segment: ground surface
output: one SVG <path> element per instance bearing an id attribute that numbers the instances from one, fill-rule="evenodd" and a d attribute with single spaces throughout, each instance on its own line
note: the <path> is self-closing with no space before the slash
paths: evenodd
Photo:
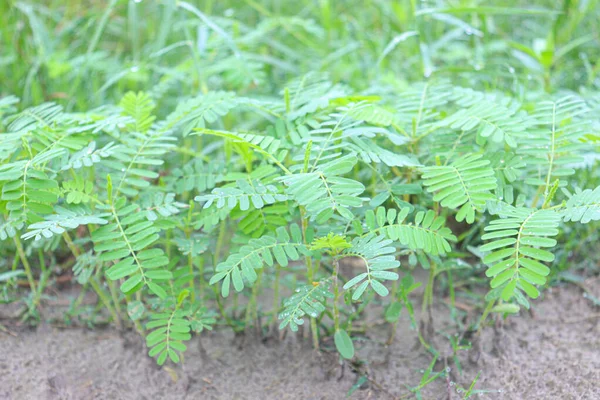
<path id="1" fill-rule="evenodd" d="M 0 399 L 31 399 L 343 399 L 359 378 L 350 365 L 340 368 L 333 353 L 315 354 L 301 338 L 289 334 L 282 340 L 271 339 L 264 342 L 236 337 L 224 331 L 208 333 L 202 337 L 202 346 L 197 338 L 190 342 L 184 365 L 160 369 L 146 356 L 139 339 L 132 332 L 124 335 L 112 330 L 63 329 L 44 325 L 34 331 L 12 326 L 9 334 L 0 330 Z M 475 388 L 487 390 L 472 397 L 478 399 L 600 399 L 600 309 L 583 297 L 581 289 L 573 285 L 547 290 L 544 299 L 536 300 L 534 316 L 525 313 L 493 328 L 487 328 L 472 350 L 460 352 L 463 370 L 461 375 L 451 360 L 436 364 L 434 371 L 450 368 L 450 377 L 437 379 L 422 390 L 423 399 L 461 399 L 460 387 L 468 387 L 477 373 L 482 372 Z M 359 357 L 371 361 L 360 368 L 363 374 L 367 372 L 372 382 L 351 394 L 353 399 L 415 398 L 406 388 L 417 386 L 432 357 L 416 345 L 416 333 L 408 327 L 408 319 L 403 314 L 393 345 L 385 346 L 389 331 L 383 324 L 373 327 L 369 336 L 356 344 Z M 439 350 L 447 347 L 442 333 L 447 331 L 448 308 L 440 303 L 434 309 L 435 327 L 438 333 L 433 340 Z"/>

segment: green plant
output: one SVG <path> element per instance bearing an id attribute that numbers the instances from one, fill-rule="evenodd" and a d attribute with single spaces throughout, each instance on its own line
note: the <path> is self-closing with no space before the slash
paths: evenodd
<path id="1" fill-rule="evenodd" d="M 84 55 L 80 70 L 64 44 L 46 41 L 38 7 L 17 3 L 7 14 L 10 20 L 26 14 L 38 50 L 24 50 L 48 79 L 24 78 L 11 58 L 13 81 L 26 81 L 23 106 L 13 96 L 0 98 L 0 239 L 14 263 L 0 273 L 7 287 L 24 274 L 31 290 L 26 317 L 34 316 L 50 274 L 44 262 L 31 261 L 35 249 L 72 253 L 78 282 L 91 286 L 116 326 L 135 326 L 160 364 L 179 361 L 192 334 L 222 323 L 237 331 L 263 328 L 259 314 L 279 319 L 278 328 L 296 331 L 308 320 L 315 349 L 330 336 L 343 359 L 356 356 L 350 330 L 371 303 L 384 304 L 384 319 L 395 327 L 405 307 L 424 347 L 434 353 L 423 326 L 418 326 L 409 294 L 418 287 L 411 273 L 418 264 L 430 272 L 424 291 L 422 320 L 434 300 L 435 279 L 446 271 L 449 281 L 461 263 L 484 264 L 491 285 L 480 327 L 490 312 L 515 313 L 539 296 L 553 270 L 554 252 L 569 229 L 588 233 L 581 225 L 600 220 L 600 189 L 596 176 L 578 179 L 597 165 L 599 100 L 596 81 L 597 67 L 566 54 L 579 46 L 596 56 L 599 50 L 587 40 L 570 39 L 585 9 L 557 18 L 542 49 L 537 52 L 506 38 L 501 51 L 475 33 L 490 27 L 496 14 L 521 15 L 537 14 L 539 10 L 482 6 L 426 8 L 407 1 L 405 6 L 371 5 L 362 22 L 383 17 L 373 10 L 392 9 L 389 25 L 411 26 L 402 36 L 363 39 L 378 49 L 368 54 L 368 71 L 364 77 L 354 54 L 336 59 L 332 43 L 351 41 L 324 10 L 320 26 L 311 18 L 270 16 L 257 3 L 243 15 L 261 16 L 254 29 L 234 19 L 211 17 L 210 12 L 185 2 L 147 6 L 167 12 L 166 20 L 180 20 L 211 33 L 210 38 L 192 45 L 189 26 L 170 32 L 167 21 L 160 25 L 156 42 L 140 47 L 140 38 L 152 25 L 129 28 L 131 60 L 113 56 L 104 64 L 95 64 L 108 19 L 119 5 L 112 1 L 105 9 Z M 491 83 L 477 67 L 480 56 L 492 65 L 507 52 L 530 61 Z M 42 101 L 74 78 L 76 93 L 90 87 L 94 96 L 76 96 L 61 104 Z M 402 79 L 396 76 L 394 48 L 406 40 L 411 55 L 402 70 L 420 69 Z M 289 62 L 320 56 L 330 57 L 315 71 L 293 67 Z M 171 57 L 168 68 L 152 62 L 181 47 L 190 52 L 189 58 Z M 467 54 L 474 65 L 469 71 L 448 71 L 444 65 L 458 62 Z M 272 285 L 274 294 L 270 310 L 260 309 L 257 298 Z M 560 79 L 572 68 L 587 71 L 587 77 Z M 441 374 L 431 376 L 436 358 L 415 392 Z M 315 41 L 330 38 L 331 48 L 321 49 Z M 304 45 L 300 53 L 290 53 L 290 42 Z M 274 30 L 287 32 L 281 41 L 269 37 Z M 451 52 L 435 51 L 450 40 Z M 429 34 L 421 24 L 436 20 Z M 348 260 L 357 260 L 358 271 L 348 267 Z M 468 31 L 467 38 L 452 40 L 452 36 Z M 496 40 L 505 33 L 488 32 Z M 238 296 L 247 297 L 243 310 Z"/>

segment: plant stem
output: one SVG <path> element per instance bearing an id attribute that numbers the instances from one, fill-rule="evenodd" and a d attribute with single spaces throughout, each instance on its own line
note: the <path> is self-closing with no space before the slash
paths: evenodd
<path id="1" fill-rule="evenodd" d="M 122 326 L 121 319 L 121 311 L 120 302 L 118 298 L 118 293 L 115 286 L 115 282 L 113 280 L 107 279 L 107 282 L 114 306 L 115 312 L 117 319 L 116 323 L 119 328 Z M 127 299 L 127 303 L 129 303 L 129 299 Z"/>
<path id="2" fill-rule="evenodd" d="M 72 253 L 77 259 L 81 254 L 78 247 L 76 246 L 67 232 L 66 230 L 65 232 L 63 232 L 62 236 L 65 241 L 65 242 Z"/>
<path id="3" fill-rule="evenodd" d="M 203 303 L 204 301 L 204 259 L 205 258 L 201 257 L 198 260 L 199 280 L 199 293 L 198 297 L 200 302 Z"/>
<path id="4" fill-rule="evenodd" d="M 431 306 L 433 301 L 433 289 L 435 274 L 435 263 L 432 263 L 429 272 L 428 281 L 424 291 L 423 297 L 422 308 L 422 314 L 421 319 L 423 319 L 425 314 Z"/>
<path id="5" fill-rule="evenodd" d="M 333 276 L 332 274 L 333 282 L 333 288 L 334 292 L 333 307 L 334 330 L 337 332 L 339 329 L 339 306 L 338 308 L 339 290 L 338 278 L 339 268 L 339 260 L 334 257 L 333 266 Z"/>
<path id="6" fill-rule="evenodd" d="M 171 252 L 172 234 L 170 229 L 168 230 L 167 230 L 165 235 L 166 245 L 166 251 L 167 257 L 170 261 L 171 257 Z"/>
<path id="7" fill-rule="evenodd" d="M 120 316 L 120 308 L 115 286 L 113 281 L 108 280 L 108 284 L 110 293 L 116 308 L 111 307 L 110 298 L 105 294 L 96 280 L 96 276 L 94 276 L 89 278 L 89 282 L 101 301 L 111 314 L 116 325 L 119 330 L 122 329 L 122 324 Z M 73 241 L 68 233 L 65 231 L 62 236 L 73 255 L 77 258 L 81 255 L 81 251 Z"/>
<path id="8" fill-rule="evenodd" d="M 30 265 L 26 257 L 22 244 L 17 234 L 13 238 L 18 253 L 22 263 L 24 267 L 31 291 L 35 294 L 37 294 L 37 289 Z M 34 302 L 34 306 L 36 305 Z"/>
<path id="9" fill-rule="evenodd" d="M 38 304 L 47 282 L 49 277 L 50 271 L 47 270 L 45 261 L 42 249 L 39 249 L 38 252 L 39 262 L 41 270 L 40 278 L 38 282 L 37 292 L 35 293 L 34 300 L 34 304 Z"/>
<path id="10" fill-rule="evenodd" d="M 483 325 L 495 303 L 495 300 L 490 300 L 486 306 L 486 307 L 478 323 L 477 335 L 479 335 L 482 329 Z"/>
<path id="11" fill-rule="evenodd" d="M 248 303 L 246 308 L 245 323 L 246 330 L 248 330 L 253 321 L 256 325 L 257 334 L 260 330 L 261 326 L 258 326 L 257 307 L 257 299 L 261 281 L 265 269 L 260 269 L 257 275 L 258 275 L 257 279 L 252 288 L 251 295 Z"/>
<path id="12" fill-rule="evenodd" d="M 319 349 L 319 335 L 317 323 L 316 318 L 312 317 L 310 319 L 310 324 L 312 336 L 313 347 L 314 351 Z M 317 268 L 313 268 L 312 258 L 308 254 L 305 258 L 307 273 L 307 280 L 309 284 L 313 282 L 315 277 L 316 269 Z M 300 207 L 301 222 L 304 245 L 308 245 L 306 236 L 306 232 L 308 228 L 308 221 L 306 217 L 306 211 L 304 207 Z"/>
<path id="13" fill-rule="evenodd" d="M 215 249 L 213 262 L 215 269 L 217 265 L 220 257 L 220 254 L 225 234 L 226 230 L 226 222 L 225 220 L 221 222 L 217 239 L 217 241 Z"/>
<path id="14" fill-rule="evenodd" d="M 453 282 L 452 270 L 448 270 L 447 272 L 448 278 L 448 283 L 450 300 L 451 310 L 451 317 L 454 318 L 456 317 L 455 296 L 455 292 Z"/>
<path id="15" fill-rule="evenodd" d="M 80 292 L 77 298 L 73 304 L 72 309 L 73 310 L 77 309 L 81 304 L 83 300 L 84 299 L 88 284 L 89 284 L 89 280 L 84 284 L 83 284 Z"/>
<path id="16" fill-rule="evenodd" d="M 277 318 L 278 313 L 280 304 L 280 282 L 281 268 L 279 265 L 275 265 L 275 278 L 273 292 L 274 292 L 273 299 L 272 313 L 271 320 L 269 325 L 273 324 Z"/>
<path id="17" fill-rule="evenodd" d="M 192 215 L 194 207 L 194 203 L 190 201 L 189 204 L 185 233 L 186 237 L 191 244 L 190 249 L 188 256 L 188 271 L 190 276 L 189 280 L 190 296 L 190 301 L 195 304 L 196 293 L 195 293 L 194 270 L 193 262 L 194 246 L 194 242 L 191 237 L 191 233 L 192 229 L 191 224 Z M 191 142 L 190 145 L 191 148 Z"/>
<path id="18" fill-rule="evenodd" d="M 221 314 L 221 315 L 228 325 L 232 328 L 234 332 L 238 332 L 235 325 L 231 318 L 227 315 L 221 300 L 221 297 L 216 286 L 212 285 L 213 290 L 214 292 L 217 305 Z"/>
<path id="19" fill-rule="evenodd" d="M 101 288 L 99 284 L 96 280 L 96 277 L 90 277 L 90 284 L 100 299 L 103 304 L 107 309 L 111 315 L 116 324 L 118 329 L 121 329 L 121 325 L 120 320 L 118 316 L 112 306 L 109 298 L 104 292 Z"/>
<path id="20" fill-rule="evenodd" d="M 192 248 L 189 254 L 188 255 L 188 271 L 190 275 L 189 279 L 190 301 L 195 304 L 195 294 L 194 275 L 193 258 L 192 253 L 193 249 L 193 245 L 192 243 Z"/>

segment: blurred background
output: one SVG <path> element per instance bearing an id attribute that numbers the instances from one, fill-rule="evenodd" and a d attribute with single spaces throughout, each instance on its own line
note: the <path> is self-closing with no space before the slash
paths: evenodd
<path id="1" fill-rule="evenodd" d="M 0 3 L 0 96 L 15 95 L 21 99 L 20 108 L 50 100 L 62 104 L 70 112 L 117 101 L 128 90 L 148 90 L 164 110 L 171 110 L 179 96 L 215 89 L 267 95 L 276 93 L 283 82 L 309 71 L 326 71 L 334 81 L 347 84 L 359 91 L 400 89 L 408 82 L 433 77 L 447 77 L 455 83 L 475 88 L 508 90 L 526 97 L 528 90 L 577 90 L 584 85 L 598 86 L 600 8 L 595 0 L 480 1 L 476 0 L 435 1 L 403 0 L 207 0 L 203 1 L 147 0 L 68 0 L 21 1 L 5 0 Z"/>

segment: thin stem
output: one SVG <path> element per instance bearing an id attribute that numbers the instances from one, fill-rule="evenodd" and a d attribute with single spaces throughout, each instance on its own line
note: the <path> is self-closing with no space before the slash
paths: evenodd
<path id="1" fill-rule="evenodd" d="M 270 325 L 274 323 L 277 317 L 279 311 L 280 301 L 280 283 L 281 267 L 277 264 L 275 267 L 275 278 L 273 292 L 272 314 L 271 318 Z"/>
<path id="2" fill-rule="evenodd" d="M 205 261 L 203 257 L 200 257 L 198 260 L 199 280 L 199 293 L 198 297 L 201 303 L 204 301 L 204 261 Z"/>
<path id="3" fill-rule="evenodd" d="M 192 303 L 195 303 L 196 293 L 195 293 L 194 270 L 193 262 L 194 246 L 194 241 L 191 236 L 192 229 L 191 225 L 194 206 L 194 202 L 190 201 L 188 210 L 186 227 L 185 228 L 185 234 L 187 239 L 191 245 L 190 250 L 188 256 L 188 270 L 190 277 L 189 279 L 190 299 Z"/>
<path id="4" fill-rule="evenodd" d="M 257 299 L 261 281 L 264 269 L 260 269 L 257 275 L 258 275 L 257 279 L 252 288 L 251 296 L 246 308 L 246 315 L 245 322 L 246 330 L 248 330 L 252 322 L 256 324 L 255 326 L 257 333 L 260 332 L 260 327 L 258 323 L 257 304 Z"/>
<path id="5" fill-rule="evenodd" d="M 433 262 L 429 271 L 428 281 L 424 291 L 423 297 L 422 308 L 422 314 L 421 318 L 423 319 L 423 317 L 431 305 L 433 297 L 432 297 L 435 274 L 435 265 Z"/>
<path id="6" fill-rule="evenodd" d="M 317 323 L 316 318 L 312 317 L 310 319 L 310 324 L 312 336 L 313 347 L 314 351 L 319 349 L 319 335 Z M 307 255 L 305 259 L 307 270 L 307 279 L 308 283 L 312 283 L 315 277 L 317 266 L 313 267 L 312 258 Z M 308 245 L 306 236 L 306 232 L 308 228 L 308 221 L 306 217 L 306 212 L 305 208 L 301 205 L 300 210 L 303 240 L 306 245 Z"/>
<path id="7" fill-rule="evenodd" d="M 488 315 L 493 307 L 495 303 L 495 300 L 490 300 L 486 306 L 486 307 L 478 323 L 477 335 L 479 335 L 482 329 L 484 323 L 487 318 Z"/>
<path id="8" fill-rule="evenodd" d="M 86 293 L 88 284 L 89 284 L 89 280 L 84 284 L 83 284 L 79 295 L 73 304 L 71 310 L 76 310 L 81 304 L 82 303 Z"/>
<path id="9" fill-rule="evenodd" d="M 18 253 L 22 263 L 24 267 L 31 291 L 35 294 L 37 293 L 37 289 L 30 265 L 25 254 L 22 244 L 17 234 L 13 238 Z M 36 305 L 34 302 L 34 306 Z"/>
<path id="10" fill-rule="evenodd" d="M 62 236 L 73 255 L 77 258 L 79 257 L 81 253 L 79 249 L 74 243 L 66 230 L 65 232 L 63 232 Z"/>
<path id="11" fill-rule="evenodd" d="M 115 283 L 113 280 L 107 279 L 107 282 L 113 303 L 114 303 L 115 314 L 117 318 L 117 319 L 116 323 L 119 328 L 122 326 L 121 319 L 121 315 L 120 302 L 118 298 L 118 293 L 116 289 Z"/>
<path id="12" fill-rule="evenodd" d="M 453 282 L 452 270 L 448 270 L 447 273 L 448 277 L 449 295 L 450 297 L 451 315 L 454 319 L 456 315 L 455 298 L 455 292 Z"/>
<path id="13" fill-rule="evenodd" d="M 216 286 L 212 284 L 212 288 L 214 292 L 216 301 L 221 315 L 226 322 L 234 331 L 234 332 L 238 332 L 237 331 L 236 327 L 232 319 L 227 315 L 221 300 L 221 297 Z"/>
<path id="14" fill-rule="evenodd" d="M 339 292 L 338 276 L 339 270 L 339 260 L 334 256 L 333 265 L 333 289 L 334 293 L 333 306 L 334 328 L 336 332 L 339 330 L 339 306 L 338 308 Z"/>
<path id="15" fill-rule="evenodd" d="M 216 269 L 216 267 L 220 258 L 221 249 L 222 247 L 226 231 L 226 221 L 222 221 L 220 225 L 217 241 L 214 254 L 214 259 L 213 263 Z"/>
<path id="16" fill-rule="evenodd" d="M 34 300 L 34 304 L 38 304 L 45 287 L 50 274 L 50 271 L 47 270 L 45 261 L 42 249 L 39 249 L 38 252 L 39 262 L 41 270 L 40 278 L 38 284 L 38 290 L 35 294 Z"/>
<path id="17" fill-rule="evenodd" d="M 121 329 L 120 319 L 119 318 L 112 306 L 109 298 L 104 292 L 101 288 L 95 277 L 90 277 L 89 282 L 103 304 L 111 315 L 116 324 L 118 329 Z"/>

